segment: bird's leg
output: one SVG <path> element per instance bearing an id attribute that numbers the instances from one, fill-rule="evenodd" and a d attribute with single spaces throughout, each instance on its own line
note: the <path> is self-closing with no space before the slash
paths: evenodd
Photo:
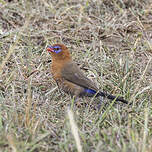
<path id="1" fill-rule="evenodd" d="M 75 109 L 75 96 L 70 96 L 70 101 L 72 102 L 68 103 L 68 108 L 73 109 Z"/>
<path id="2" fill-rule="evenodd" d="M 62 96 L 62 91 L 60 89 L 58 82 L 56 80 L 56 83 L 58 87 L 60 93 Z"/>
<path id="3" fill-rule="evenodd" d="M 82 102 L 82 99 L 77 96 L 71 96 L 72 100 L 72 103 L 74 107 L 76 106 L 80 107 Z M 81 101 L 80 102 L 80 100 L 81 100 Z"/>

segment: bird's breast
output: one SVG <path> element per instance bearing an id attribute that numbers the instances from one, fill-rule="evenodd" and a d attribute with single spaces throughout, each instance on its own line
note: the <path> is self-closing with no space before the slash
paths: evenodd
<path id="1" fill-rule="evenodd" d="M 54 79 L 54 80 L 61 79 L 62 79 L 62 77 L 61 72 L 63 68 L 63 64 L 60 64 L 56 62 L 56 63 L 53 62 L 51 66 L 51 72 Z"/>

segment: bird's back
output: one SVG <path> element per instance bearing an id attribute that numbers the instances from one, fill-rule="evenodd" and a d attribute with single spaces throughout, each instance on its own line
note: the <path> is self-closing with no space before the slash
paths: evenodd
<path id="1" fill-rule="evenodd" d="M 98 89 L 94 83 L 89 79 L 88 80 L 87 76 L 85 76 L 78 66 L 73 62 L 70 62 L 66 63 L 62 70 L 61 74 L 64 79 L 66 79 L 66 80 L 78 85 L 84 88 L 91 89 L 97 91 L 98 91 Z"/>

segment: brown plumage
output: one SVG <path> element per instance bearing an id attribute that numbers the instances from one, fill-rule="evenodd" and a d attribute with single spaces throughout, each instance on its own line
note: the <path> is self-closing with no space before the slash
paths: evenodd
<path id="1" fill-rule="evenodd" d="M 117 97 L 100 91 L 99 90 L 93 81 L 92 81 L 86 77 L 80 69 L 72 60 L 70 53 L 68 49 L 65 45 L 61 44 L 54 44 L 53 46 L 49 46 L 47 49 L 47 50 L 51 55 L 52 57 L 51 72 L 55 81 L 56 81 L 59 87 L 60 88 L 65 92 L 73 96 L 79 96 L 79 97 L 83 96 L 87 96 L 91 97 L 96 95 L 97 96 L 102 96 L 112 100 L 116 98 L 116 101 L 120 101 L 125 103 L 129 103 L 121 97 Z"/>

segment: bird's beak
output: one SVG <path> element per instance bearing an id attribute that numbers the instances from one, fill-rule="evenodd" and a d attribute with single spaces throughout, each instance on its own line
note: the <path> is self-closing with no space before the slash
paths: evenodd
<path id="1" fill-rule="evenodd" d="M 48 46 L 47 49 L 48 52 L 54 52 L 53 47 L 52 46 Z"/>

